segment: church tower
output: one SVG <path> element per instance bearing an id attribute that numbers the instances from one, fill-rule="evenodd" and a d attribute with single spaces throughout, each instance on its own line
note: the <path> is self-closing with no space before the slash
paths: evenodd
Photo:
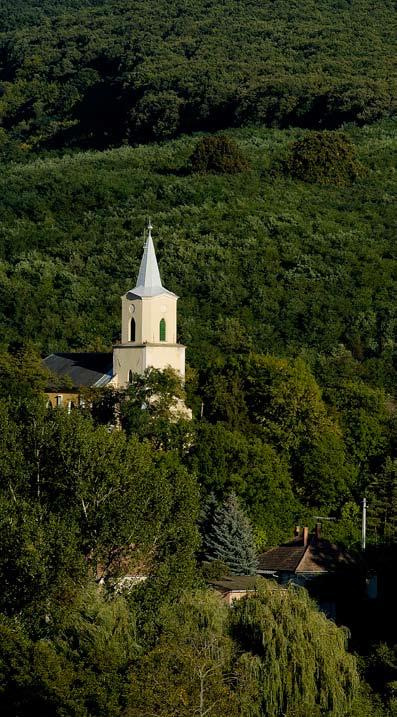
<path id="1" fill-rule="evenodd" d="M 162 369 L 170 367 L 177 371 L 183 380 L 185 373 L 185 347 L 177 342 L 177 296 L 163 287 L 161 280 L 151 233 L 152 227 L 149 222 L 148 234 L 135 287 L 122 296 L 122 328 L 121 343 L 115 346 L 113 352 L 113 365 L 114 385 L 120 388 L 128 387 L 134 373 L 144 374 L 145 369 L 151 367 Z"/>

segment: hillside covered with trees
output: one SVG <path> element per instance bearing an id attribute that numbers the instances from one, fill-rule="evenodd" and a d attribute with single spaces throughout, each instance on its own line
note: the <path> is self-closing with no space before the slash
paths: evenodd
<path id="1" fill-rule="evenodd" d="M 397 53 L 396 8 L 392 2 L 362 0 L 198 2 L 115 0 L 0 0 L 0 712 L 7 717 L 258 717 L 396 717 L 397 646 L 394 589 L 397 531 L 396 268 Z M 120 337 L 120 296 L 134 286 L 149 215 L 164 285 L 178 294 L 178 340 L 187 346 L 186 385 L 171 370 L 134 375 L 127 390 L 83 390 L 81 404 L 72 411 L 48 407 L 45 388 L 55 380 L 44 370 L 41 358 L 54 351 L 110 351 Z M 335 622 L 328 620 L 304 589 L 258 578 L 255 590 L 230 610 L 208 582 L 223 575 L 254 577 L 260 552 L 291 539 L 295 524 L 313 526 L 321 516 L 323 537 L 351 552 L 355 575 L 343 573 Z M 362 497 L 368 500 L 367 552 L 360 551 Z M 379 600 L 366 600 L 365 582 L 376 571 Z M 192 408 L 192 421 L 175 413 L 176 398 Z"/>
<path id="2" fill-rule="evenodd" d="M 81 153 L 2 166 L 2 302 L 1 407 L 2 545 L 4 706 L 28 715 L 33 694 L 40 711 L 48 704 L 49 714 L 143 715 L 149 703 L 156 714 L 189 714 L 204 699 L 219 702 L 219 714 L 246 713 L 279 717 L 288 705 L 292 715 L 307 715 L 307 699 L 319 715 L 392 715 L 395 665 L 390 573 L 396 537 L 396 417 L 394 397 L 395 279 L 392 196 L 394 184 L 394 122 L 347 130 L 343 141 L 360 170 L 354 181 L 334 172 L 334 165 L 313 170 L 312 155 L 302 154 L 302 147 L 316 148 L 317 135 L 301 130 L 246 129 L 229 132 L 235 142 L 202 143 L 202 138 L 184 138 L 158 145 Z M 360 602 L 349 612 L 362 672 L 384 701 L 370 695 L 346 652 L 343 634 L 326 637 L 328 628 L 312 613 L 314 653 L 321 660 L 322 640 L 335 640 L 337 663 L 321 678 L 324 689 L 281 682 L 275 692 L 269 665 L 246 653 L 248 623 L 236 625 L 202 589 L 206 577 L 198 561 L 222 557 L 233 567 L 232 553 L 214 550 L 225 526 L 215 527 L 226 510 L 232 494 L 247 517 L 231 532 L 248 545 L 243 570 L 254 570 L 254 552 L 289 538 L 295 522 L 312 524 L 318 514 L 336 519 L 325 524 L 325 534 L 357 551 L 360 539 L 360 501 L 364 493 L 369 499 L 368 562 L 382 576 L 383 598 L 374 614 Z M 133 284 L 142 250 L 142 228 L 150 212 L 155 224 L 158 255 L 165 284 L 180 294 L 180 337 L 188 346 L 187 398 L 195 420 L 170 420 L 170 396 L 183 395 L 171 377 L 138 377 L 126 397 L 107 391 L 86 395 L 86 407 L 72 413 L 46 410 L 43 393 L 46 383 L 38 352 L 109 349 L 120 333 L 120 295 Z M 150 578 L 122 598 L 111 597 L 125 566 Z M 287 635 L 300 629 L 302 610 L 293 598 L 285 614 Z M 227 168 L 237 156 L 238 173 L 220 173 L 224 160 L 218 146 L 229 148 Z M 182 646 L 175 643 L 192 601 L 198 611 L 187 625 Z M 108 433 L 116 401 L 121 407 L 121 431 Z M 111 658 L 101 652 L 110 632 L 115 635 Z M 265 592 L 263 609 L 268 616 L 277 595 Z M 218 173 L 203 173 L 203 161 L 218 161 Z M 293 177 L 298 156 L 306 174 L 305 181 Z M 93 578 L 107 586 L 101 598 L 92 587 Z M 34 658 L 36 666 L 28 681 L 24 665 Z M 16 652 L 19 663 L 9 670 L 9 654 Z M 211 676 L 204 689 L 200 681 L 208 669 Z M 176 663 L 181 676 L 173 683 Z"/>
<path id="3" fill-rule="evenodd" d="M 106 147 L 126 141 L 130 143 L 165 139 L 186 132 L 262 123 L 274 126 L 335 127 L 344 122 L 370 123 L 396 113 L 397 82 L 395 59 L 397 55 L 396 11 L 393 3 L 387 0 L 373 4 L 371 0 L 306 2 L 266 2 L 229 0 L 217 3 L 158 0 L 154 3 L 129 0 L 104 2 L 67 0 L 41 3 L 2 1 L 0 11 L 0 115 L 2 124 L 1 145 L 12 156 L 47 147 L 84 146 Z"/>
<path id="4" fill-rule="evenodd" d="M 195 368 L 252 350 L 280 355 L 304 353 L 305 360 L 313 363 L 318 355 L 339 352 L 344 346 L 361 377 L 390 391 L 394 383 L 393 346 L 395 335 L 395 159 L 397 151 L 394 121 L 348 131 L 363 169 L 357 181 L 343 185 L 311 183 L 294 179 L 282 166 L 295 140 L 311 132 L 292 130 L 245 129 L 233 133 L 248 163 L 246 171 L 234 175 L 193 173 L 189 161 L 197 140 L 188 137 L 169 143 L 43 159 L 28 164 L 4 164 L 1 179 L 1 334 L 3 345 L 23 337 L 45 354 L 55 350 L 106 350 L 120 333 L 120 297 L 135 281 L 143 244 L 143 229 L 150 213 L 155 227 L 156 248 L 164 281 L 181 297 L 179 312 L 180 339 L 188 346 L 188 362 Z"/>

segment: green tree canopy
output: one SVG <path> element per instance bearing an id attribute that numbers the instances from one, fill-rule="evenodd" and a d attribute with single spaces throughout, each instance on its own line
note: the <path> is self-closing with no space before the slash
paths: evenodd
<path id="1" fill-rule="evenodd" d="M 245 668 L 255 672 L 257 683 L 257 713 L 268 717 L 322 715 L 346 717 L 350 714 L 351 705 L 359 690 L 359 680 L 355 658 L 346 652 L 347 634 L 343 628 L 339 628 L 318 611 L 305 590 L 293 587 L 281 588 L 273 583 L 259 579 L 257 592 L 254 596 L 236 603 L 230 615 L 232 634 L 239 644 L 243 653 L 239 659 Z"/>
<path id="2" fill-rule="evenodd" d="M 220 717 L 239 714 L 237 697 L 230 679 L 233 649 L 233 644 L 227 633 L 228 609 L 214 593 L 203 590 L 192 593 L 184 593 L 162 616 L 162 634 L 156 647 L 147 653 L 132 672 L 126 713 L 128 717 L 142 717 L 147 713 L 164 717 L 190 717 L 193 713 L 203 717 L 212 712 Z"/>
<path id="3" fill-rule="evenodd" d="M 232 491 L 238 496 L 256 529 L 260 531 L 262 543 L 273 545 L 284 541 L 290 534 L 296 513 L 299 512 L 299 503 L 295 496 L 287 461 L 270 445 L 257 436 L 229 430 L 223 423 L 211 424 L 203 422 L 197 426 L 194 439 L 189 452 L 187 463 L 196 473 L 204 495 L 215 494 L 219 500 Z"/>
<path id="4" fill-rule="evenodd" d="M 135 436 L 128 438 L 124 432 L 94 425 L 90 417 L 76 409 L 70 414 L 61 409 L 48 410 L 40 399 L 19 404 L 0 402 L 0 500 L 3 508 L 0 519 L 0 527 L 3 543 L 0 565 L 3 593 L 2 610 L 7 613 L 33 608 L 40 615 L 68 577 L 72 580 L 87 572 L 106 582 L 117 577 L 121 569 L 140 570 L 153 577 L 153 586 L 147 587 L 146 594 L 158 590 L 157 600 L 168 599 L 180 584 L 189 585 L 193 579 L 198 535 L 196 525 L 198 510 L 198 491 L 194 476 L 185 469 L 175 452 L 155 451 L 150 443 L 141 441 Z"/>
<path id="5" fill-rule="evenodd" d="M 124 701 L 125 673 L 138 651 L 134 617 L 122 596 L 111 597 L 97 584 L 89 584 L 77 590 L 71 589 L 58 602 L 55 610 L 49 608 L 46 616 L 45 629 L 38 635 L 29 636 L 19 619 L 0 618 L 0 673 L 2 677 L 0 689 L 0 700 L 1 712 L 8 717 L 16 714 L 27 717 L 33 713 L 46 716 L 68 714 L 80 717 L 95 714 L 105 717 L 121 717 Z"/>

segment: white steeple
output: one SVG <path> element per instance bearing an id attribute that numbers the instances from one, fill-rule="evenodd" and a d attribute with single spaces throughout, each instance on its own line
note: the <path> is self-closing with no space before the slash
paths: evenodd
<path id="1" fill-rule="evenodd" d="M 149 221 L 148 233 L 137 279 L 136 286 L 121 297 L 122 308 L 121 343 L 116 345 L 113 351 L 115 384 L 120 387 L 126 387 L 135 373 L 143 374 L 148 367 L 163 369 L 169 366 L 176 370 L 183 380 L 185 373 L 185 347 L 177 343 L 177 295 L 163 287 L 157 262 L 152 236 L 152 226 Z"/>
<path id="2" fill-rule="evenodd" d="M 148 230 L 148 235 L 145 243 L 144 250 L 137 279 L 136 286 L 127 293 L 143 297 L 155 296 L 164 293 L 174 295 L 162 286 L 161 279 L 156 256 L 151 232 L 153 227 L 149 219 Z"/>

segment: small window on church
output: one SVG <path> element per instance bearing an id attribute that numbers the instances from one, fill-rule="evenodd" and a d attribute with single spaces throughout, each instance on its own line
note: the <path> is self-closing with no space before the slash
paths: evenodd
<path id="1" fill-rule="evenodd" d="M 130 325 L 130 341 L 133 342 L 135 341 L 136 335 L 136 326 L 135 319 L 133 318 L 131 318 Z"/>
<path id="2" fill-rule="evenodd" d="M 166 341 L 166 323 L 164 318 L 162 318 L 160 322 L 159 329 L 159 335 L 160 341 Z"/>
<path id="3" fill-rule="evenodd" d="M 133 374 L 132 370 L 129 371 L 128 380 L 129 384 L 131 384 L 133 380 Z"/>

